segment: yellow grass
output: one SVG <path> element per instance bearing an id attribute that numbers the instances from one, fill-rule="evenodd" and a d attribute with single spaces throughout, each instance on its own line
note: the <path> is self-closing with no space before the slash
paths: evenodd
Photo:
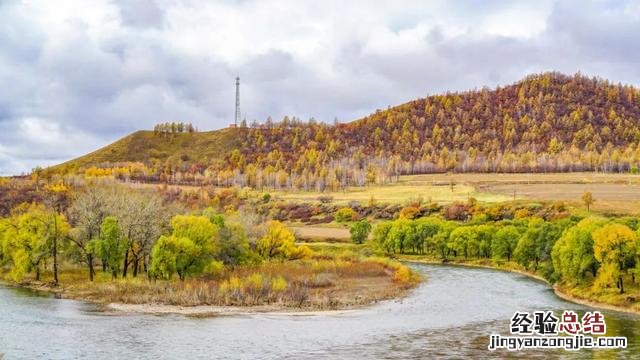
<path id="1" fill-rule="evenodd" d="M 333 203 L 342 205 L 347 204 L 351 201 L 357 201 L 364 205 L 368 203 L 372 196 L 378 203 L 403 204 L 415 199 L 422 198 L 423 201 L 430 201 L 441 203 L 448 203 L 456 201 L 466 201 L 469 197 L 473 197 L 482 202 L 500 202 L 510 200 L 509 196 L 479 192 L 472 186 L 459 184 L 453 186 L 453 192 L 449 185 L 415 184 L 406 182 L 402 180 L 396 184 L 386 185 L 375 185 L 361 188 L 353 187 L 345 191 L 329 192 L 320 193 L 316 192 L 292 191 L 274 191 L 270 193 L 283 200 L 312 202 L 317 200 L 319 196 L 331 196 L 333 199 Z"/>
<path id="2" fill-rule="evenodd" d="M 348 228 L 309 226 L 290 226 L 290 228 L 296 235 L 297 239 L 309 242 L 315 242 L 319 241 L 328 242 L 348 242 L 350 239 L 350 233 Z"/>
<path id="3" fill-rule="evenodd" d="M 626 174 L 579 173 L 552 173 L 548 174 L 433 174 L 402 176 L 396 184 L 380 186 L 372 186 L 361 188 L 351 188 L 346 191 L 325 193 L 309 192 L 295 192 L 279 191 L 272 193 L 283 199 L 293 201 L 317 201 L 318 195 L 331 195 L 337 204 L 346 204 L 350 201 L 356 201 L 366 205 L 372 196 L 380 203 L 405 204 L 409 201 L 419 198 L 425 201 L 432 201 L 444 204 L 456 201 L 465 201 L 471 196 L 484 203 L 506 202 L 516 200 L 563 201 L 576 208 L 583 208 L 580 198 L 585 191 L 591 192 L 596 200 L 592 207 L 594 212 L 622 214 L 640 214 L 640 175 Z"/>

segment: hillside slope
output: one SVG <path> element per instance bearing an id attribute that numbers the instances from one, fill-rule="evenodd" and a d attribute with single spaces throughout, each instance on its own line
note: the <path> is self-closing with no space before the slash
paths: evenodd
<path id="1" fill-rule="evenodd" d="M 100 167 L 106 167 L 125 162 L 138 162 L 160 164 L 167 162 L 209 162 L 218 159 L 223 159 L 229 150 L 240 146 L 239 129 L 224 129 L 215 131 L 189 133 L 157 134 L 152 131 L 137 131 L 102 148 L 80 157 L 58 165 L 54 169 L 65 171 L 79 170 L 93 166 Z"/>
<path id="2" fill-rule="evenodd" d="M 317 188 L 387 182 L 400 174 L 452 171 L 462 172 L 617 171 L 636 171 L 640 157 L 640 91 L 630 86 L 615 85 L 605 80 L 577 75 L 569 76 L 557 73 L 545 73 L 530 76 L 512 85 L 491 90 L 485 89 L 431 96 L 384 110 L 379 110 L 367 117 L 345 124 L 303 123 L 296 119 L 286 117 L 279 123 L 269 122 L 249 127 L 190 134 L 156 134 L 152 132 L 138 132 L 98 151 L 67 163 L 65 169 L 81 169 L 91 165 L 102 166 L 124 161 L 139 161 L 154 165 L 155 176 L 162 170 L 169 178 L 178 173 L 180 181 L 197 175 L 201 181 L 236 185 Z"/>

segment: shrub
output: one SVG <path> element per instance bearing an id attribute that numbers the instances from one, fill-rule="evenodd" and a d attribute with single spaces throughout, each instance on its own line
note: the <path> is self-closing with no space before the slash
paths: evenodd
<path id="1" fill-rule="evenodd" d="M 271 288 L 272 292 L 282 292 L 286 290 L 288 286 L 288 285 L 287 281 L 281 276 L 279 276 L 272 279 Z"/>
<path id="2" fill-rule="evenodd" d="M 407 283 L 411 281 L 412 276 L 411 272 L 409 268 L 405 266 L 400 266 L 394 273 L 394 275 L 393 280 L 397 282 L 403 283 Z"/>
<path id="3" fill-rule="evenodd" d="M 407 206 L 400 211 L 399 216 L 401 218 L 409 219 L 413 219 L 420 213 L 420 209 L 418 207 L 412 206 Z"/>
<path id="4" fill-rule="evenodd" d="M 528 209 L 524 208 L 520 209 L 519 209 L 514 212 L 514 218 L 517 219 L 523 219 L 528 217 L 531 215 Z"/>
<path id="5" fill-rule="evenodd" d="M 344 207 L 336 211 L 335 216 L 335 220 L 338 222 L 342 223 L 357 220 L 358 214 L 352 209 L 348 207 Z"/>
<path id="6" fill-rule="evenodd" d="M 318 196 L 318 198 L 317 198 L 319 202 L 325 204 L 330 203 L 333 201 L 333 197 L 328 195 L 320 195 L 322 196 Z"/>

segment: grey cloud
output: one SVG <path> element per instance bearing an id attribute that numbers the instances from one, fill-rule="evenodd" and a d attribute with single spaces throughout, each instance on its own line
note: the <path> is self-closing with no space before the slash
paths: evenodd
<path id="1" fill-rule="evenodd" d="M 310 18 L 290 18 L 291 29 L 306 31 L 323 21 L 341 27 L 334 33 L 320 34 L 321 40 L 302 51 L 287 41 L 277 43 L 263 51 L 233 58 L 225 52 L 234 50 L 233 45 L 252 41 L 259 47 L 261 39 L 241 38 L 228 39 L 229 49 L 220 49 L 201 41 L 190 48 L 169 36 L 182 29 L 171 28 L 171 2 L 117 1 L 110 4 L 115 6 L 118 28 L 100 32 L 91 19 L 74 18 L 63 24 L 66 30 L 57 32 L 55 37 L 19 2 L 0 3 L 0 82 L 7 84 L 0 93 L 0 174 L 20 173 L 38 165 L 49 165 L 85 153 L 138 129 L 149 128 L 161 121 L 190 121 L 203 130 L 226 126 L 233 117 L 234 77 L 240 73 L 243 117 L 261 121 L 270 116 L 278 120 L 287 114 L 306 118 L 352 120 L 382 108 L 431 94 L 449 90 L 463 90 L 511 83 L 532 72 L 556 70 L 572 73 L 578 71 L 636 85 L 640 84 L 640 45 L 635 39 L 640 29 L 638 17 L 625 6 L 609 3 L 559 3 L 554 5 L 548 18 L 539 20 L 546 23 L 546 29 L 528 37 L 488 34 L 479 27 L 484 17 L 517 5 L 511 2 L 446 2 L 460 23 L 450 27 L 443 18 L 418 2 L 402 8 L 379 6 L 380 22 L 389 32 L 391 39 L 413 29 L 427 29 L 414 47 L 396 49 L 391 42 L 387 51 L 372 50 L 367 28 L 358 26 L 361 20 L 373 21 L 375 13 L 370 12 L 361 16 L 357 5 L 345 6 L 343 20 L 313 18 L 316 8 L 307 9 Z M 183 8 L 203 9 L 211 3 L 181 2 Z M 240 7 L 249 14 L 253 7 L 248 3 L 227 3 L 227 7 Z M 259 22 L 246 24 L 239 21 L 236 26 L 266 26 Z M 269 40 L 270 28 L 264 27 L 264 39 Z M 270 14 L 253 14 L 262 20 Z M 112 17 L 100 13 L 99 19 Z"/>
<path id="2" fill-rule="evenodd" d="M 160 28 L 163 26 L 165 19 L 165 13 L 163 9 L 159 7 L 156 1 L 150 0 L 120 0 L 115 2 L 119 8 L 123 23 L 128 26 L 145 28 L 150 27 Z"/>

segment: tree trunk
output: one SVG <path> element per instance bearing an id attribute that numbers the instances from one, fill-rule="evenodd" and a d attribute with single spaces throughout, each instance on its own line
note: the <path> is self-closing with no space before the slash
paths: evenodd
<path id="1" fill-rule="evenodd" d="M 139 263 L 139 258 L 137 257 L 135 257 L 133 263 L 133 277 L 137 277 L 138 273 Z"/>
<path id="2" fill-rule="evenodd" d="M 87 261 L 89 273 L 89 278 L 92 283 L 94 280 L 94 276 L 93 259 L 93 255 L 91 254 L 87 254 Z"/>
<path id="3" fill-rule="evenodd" d="M 40 267 L 38 267 L 40 266 L 36 267 L 36 281 L 39 281 L 40 279 Z"/>
<path id="4" fill-rule="evenodd" d="M 624 293 L 624 289 L 622 276 L 619 276 L 618 281 L 619 282 L 620 294 L 623 294 Z"/>
<path id="5" fill-rule="evenodd" d="M 126 278 L 127 274 L 127 270 L 129 265 L 129 248 L 126 249 L 124 260 L 122 277 L 125 278 Z"/>
<path id="6" fill-rule="evenodd" d="M 52 251 L 53 259 L 53 268 L 54 286 L 57 286 L 59 282 L 58 279 L 58 271 L 57 250 L 57 223 L 56 226 L 56 235 L 54 235 L 53 242 L 53 247 Z"/>

